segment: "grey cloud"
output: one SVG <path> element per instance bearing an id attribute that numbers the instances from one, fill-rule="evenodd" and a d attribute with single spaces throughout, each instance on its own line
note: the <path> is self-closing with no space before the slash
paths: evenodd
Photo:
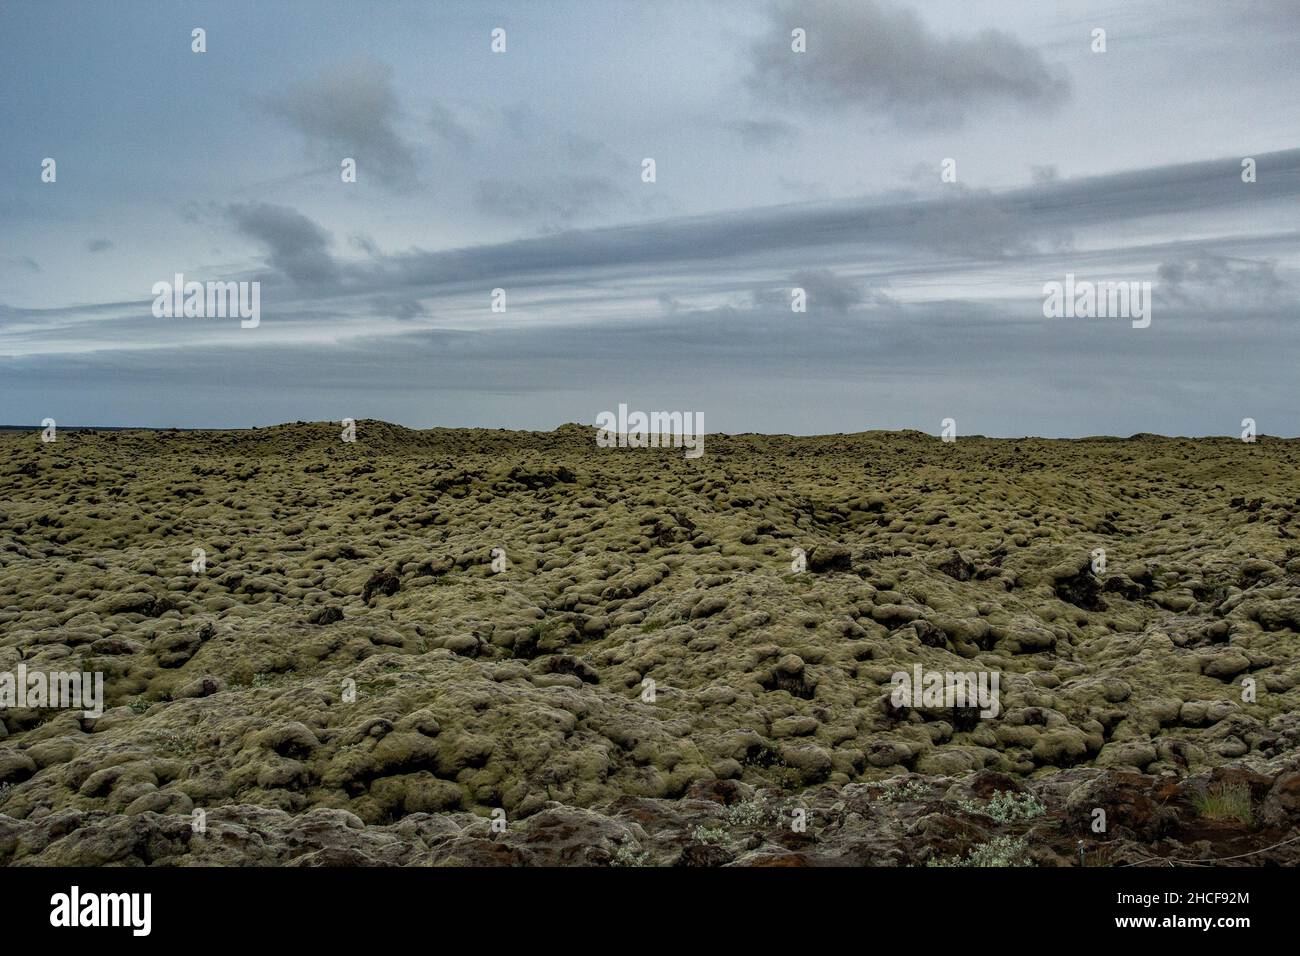
<path id="1" fill-rule="evenodd" d="M 880 288 L 866 287 L 858 283 L 840 277 L 828 270 L 805 270 L 795 274 L 792 279 L 795 284 L 807 290 L 811 304 L 823 305 L 836 312 L 845 312 L 854 305 L 865 303 L 878 306 L 893 304 L 893 299 Z"/>
<path id="2" fill-rule="evenodd" d="M 744 119 L 724 124 L 727 129 L 740 138 L 743 145 L 748 148 L 773 148 L 793 141 L 798 136 L 798 129 L 794 124 L 778 119 Z"/>
<path id="3" fill-rule="evenodd" d="M 1280 300 L 1290 292 L 1288 284 L 1277 273 L 1276 264 L 1272 262 L 1203 253 L 1198 255 L 1162 263 L 1157 271 L 1162 296 L 1199 309 L 1213 311 L 1228 317 L 1241 310 L 1267 306 L 1277 307 L 1283 304 Z"/>
<path id="4" fill-rule="evenodd" d="M 428 315 L 423 303 L 418 298 L 395 295 L 381 295 L 371 299 L 370 308 L 377 314 L 406 321 Z"/>
<path id="5" fill-rule="evenodd" d="M 0 258 L 0 267 L 16 269 L 20 268 L 28 272 L 38 273 L 42 271 L 40 266 L 33 258 L 26 256 L 21 256 L 17 257 L 8 257 Z"/>
<path id="6" fill-rule="evenodd" d="M 230 191 L 229 195 L 233 197 L 259 193 L 277 192 L 286 186 L 314 182 L 319 183 L 327 176 L 331 183 L 339 181 L 341 159 L 337 159 L 323 165 L 273 178 L 252 183 Z"/>
<path id="7" fill-rule="evenodd" d="M 1012 254 L 1053 254 L 1069 247 L 1074 231 L 1150 217 L 1232 209 L 1271 208 L 1300 198 L 1300 149 L 1259 155 L 1260 182 L 1247 186 L 1240 182 L 1237 159 L 1171 166 L 1041 185 L 995 193 L 954 188 L 939 198 L 817 202 L 594 229 L 574 230 L 511 242 L 434 252 L 420 250 L 388 255 L 348 276 L 358 290 L 502 283 L 513 276 L 528 276 L 532 282 L 564 284 L 594 271 L 663 272 L 669 264 L 686 264 L 698 271 L 703 263 L 776 257 L 793 267 L 822 268 L 835 249 L 846 249 L 857 259 L 868 249 L 895 260 L 899 255 L 926 255 L 933 268 L 951 268 L 934 256 L 989 263 L 1006 262 Z M 498 215 L 573 218 L 584 208 L 580 184 L 543 197 L 508 182 L 495 190 L 482 183 L 478 200 Z M 318 228 L 301 216 L 293 221 L 322 257 Z"/>
<path id="8" fill-rule="evenodd" d="M 345 349 L 316 344 L 190 347 L 175 350 L 164 363 L 146 349 L 16 362 L 0 382 L 0 400 L 40 394 L 56 418 L 82 424 L 93 408 L 101 420 L 160 424 L 156 402 L 139 412 L 118 383 L 146 380 L 192 404 L 180 413 L 187 424 L 242 425 L 303 417 L 322 419 L 340 395 L 375 410 L 355 412 L 416 425 L 451 424 L 550 428 L 564 421 L 588 421 L 616 401 L 667 396 L 666 405 L 703 410 L 715 431 L 740 431 L 761 420 L 762 430 L 825 433 L 883 427 L 937 428 L 940 418 L 955 413 L 969 433 L 1062 435 L 1205 432 L 1207 423 L 1223 420 L 1223 432 L 1235 431 L 1242 413 L 1224 414 L 1243 401 L 1258 420 L 1276 422 L 1278 433 L 1293 433 L 1295 337 L 1278 342 L 1277 325 L 1245 324 L 1235 342 L 1252 359 L 1247 366 L 1224 367 L 1221 332 L 1208 323 L 1169 323 L 1139 335 L 1122 322 L 1005 322 L 1005 306 L 955 301 L 817 318 L 815 333 L 783 309 L 717 309 L 658 316 L 643 323 L 497 330 L 487 334 L 429 330 L 351 341 Z M 41 409 L 13 406 L 23 421 Z M 375 369 L 383 369 L 385 390 L 375 390 Z M 277 397 L 274 412 L 264 405 L 269 394 Z"/>
<path id="9" fill-rule="evenodd" d="M 632 195 L 617 179 L 620 174 L 629 182 L 639 175 L 640 154 L 632 159 L 617 152 L 601 139 L 557 127 L 547 122 L 529 103 L 518 103 L 492 110 L 488 116 L 498 141 L 511 144 L 511 150 L 519 159 L 513 171 L 507 168 L 496 174 L 480 178 L 474 183 L 470 197 L 475 210 L 490 218 L 518 223 L 522 232 L 553 232 L 617 212 L 626 212 L 633 208 Z"/>
<path id="10" fill-rule="evenodd" d="M 538 130 L 544 128 L 543 120 L 531 104 L 524 102 L 517 102 L 500 107 L 497 111 L 503 130 L 517 136 L 534 133 Z"/>
<path id="11" fill-rule="evenodd" d="M 791 293 L 794 288 L 802 288 L 807 296 L 807 308 L 809 312 L 827 311 L 843 315 L 854 307 L 868 301 L 873 305 L 893 303 L 892 299 L 879 290 L 870 289 L 870 297 L 862 284 L 825 269 L 801 270 L 792 275 L 788 286 L 755 290 L 752 297 L 755 307 L 772 307 L 789 311 L 791 304 Z"/>
<path id="12" fill-rule="evenodd" d="M 342 315 L 360 332 L 370 317 L 421 320 L 412 303 L 424 300 L 468 327 L 482 317 L 487 288 L 530 289 L 544 328 L 591 318 L 590 305 L 620 309 L 635 326 L 656 315 L 689 318 L 698 304 L 732 303 L 726 315 L 746 316 L 777 303 L 750 296 L 773 276 L 802 277 L 844 309 L 826 313 L 849 321 L 887 324 L 917 314 L 895 306 L 880 289 L 887 284 L 898 298 L 914 300 L 916 289 L 937 297 L 959 282 L 1001 288 L 1024 298 L 1008 319 L 1041 319 L 1041 283 L 1070 271 L 1155 278 L 1160 263 L 1171 264 L 1158 285 L 1188 290 L 1224 284 L 1241 266 L 1188 265 L 1204 256 L 1291 262 L 1300 243 L 1293 224 L 1300 187 L 1300 150 L 1259 155 L 1260 182 L 1241 184 L 1237 159 L 1167 167 L 990 193 L 945 192 L 941 198 L 820 202 L 560 233 L 510 242 L 441 251 L 374 252 L 364 261 L 333 260 L 327 231 L 293 209 L 263 204 L 236 205 L 225 210 L 240 232 L 266 248 L 268 265 L 298 283 L 263 299 L 263 332 Z M 69 307 L 30 318 L 62 324 L 70 334 L 18 342 L 8 330 L 0 345 L 17 344 L 17 351 L 74 352 L 78 341 L 90 335 L 113 347 L 117 318 L 100 307 Z M 1143 220 L 1165 235 L 1194 221 L 1201 238 L 1118 240 Z M 1279 306 L 1263 302 L 1237 324 L 1266 323 L 1277 331 Z M 1213 233 L 1222 217 L 1257 222 L 1255 233 Z M 1062 238 L 1076 230 L 1089 236 L 1083 249 L 1061 256 Z M 1161 304 L 1151 338 L 1161 342 L 1171 326 Z M 1173 299 L 1168 309 L 1211 320 L 1192 304 Z M 148 315 L 142 303 L 129 303 L 122 313 Z M 199 328 L 178 323 L 176 335 L 196 336 Z M 866 299 L 842 290 L 846 275 Z M 789 319 L 788 288 L 777 311 Z M 1023 260 L 1006 256 L 1014 247 L 1027 250 Z M 956 302 L 952 313 L 970 315 Z"/>
<path id="13" fill-rule="evenodd" d="M 379 258 L 381 254 L 380 250 L 376 242 L 369 236 L 362 234 L 354 234 L 349 237 L 349 243 L 355 248 L 363 252 L 371 258 Z"/>
<path id="14" fill-rule="evenodd" d="M 594 138 L 570 132 L 562 135 L 563 149 L 569 160 L 583 164 L 596 163 L 608 164 L 620 162 L 620 157 L 604 142 Z"/>
<path id="15" fill-rule="evenodd" d="M 546 229 L 560 228 L 608 209 L 622 201 L 626 194 L 608 177 L 595 174 L 559 176 L 538 181 L 526 182 L 495 178 L 481 180 L 475 184 L 472 198 L 476 209 L 489 216 L 523 222 L 538 222 Z"/>
<path id="16" fill-rule="evenodd" d="M 311 219 L 288 207 L 264 203 L 247 203 L 228 206 L 227 211 L 239 232 L 265 246 L 268 252 L 267 263 L 292 281 L 304 285 L 315 283 L 333 287 L 339 277 L 339 269 L 328 250 L 331 240 L 329 234 Z"/>
<path id="17" fill-rule="evenodd" d="M 782 0 L 774 5 L 767 35 L 754 46 L 750 87 L 773 102 L 817 112 L 851 106 L 886 113 L 905 126 L 949 127 L 959 125 L 969 111 L 993 104 L 1010 103 L 1035 111 L 1054 110 L 1070 98 L 1069 79 L 1049 65 L 1039 53 L 1003 30 L 986 30 L 967 37 L 942 37 L 933 33 L 915 12 L 876 0 Z M 797 26 L 807 30 L 807 52 L 792 53 L 790 31 Z"/>
<path id="18" fill-rule="evenodd" d="M 827 187 L 823 183 L 812 181 L 803 180 L 782 175 L 778 177 L 778 182 L 782 189 L 804 199 L 825 199 L 828 193 Z"/>
<path id="19" fill-rule="evenodd" d="M 114 247 L 114 243 L 110 240 L 103 238 L 94 238 L 86 241 L 85 246 L 88 252 L 95 253 L 108 250 Z"/>
<path id="20" fill-rule="evenodd" d="M 443 145 L 457 149 L 466 149 L 473 145 L 474 138 L 470 131 L 461 123 L 453 112 L 445 104 L 435 101 L 430 105 L 429 126 Z"/>
<path id="21" fill-rule="evenodd" d="M 1031 181 L 1036 184 L 1047 184 L 1055 182 L 1059 179 L 1059 174 L 1058 167 L 1054 164 L 1046 164 L 1042 165 L 1030 165 Z"/>
<path id="22" fill-rule="evenodd" d="M 913 183 L 928 185 L 941 182 L 941 172 L 938 164 L 918 160 L 911 168 L 907 178 Z"/>
<path id="23" fill-rule="evenodd" d="M 1202 210 L 1234 206 L 1259 208 L 1271 202 L 1295 199 L 1300 193 L 1300 148 L 1257 155 L 1259 183 L 1242 184 L 1239 158 L 1162 166 L 1107 175 L 1058 181 L 1048 189 L 1024 189 L 1005 194 L 1008 208 L 1052 218 L 1068 214 L 1078 224 L 1163 214 L 1192 213 Z"/>
<path id="24" fill-rule="evenodd" d="M 339 162 L 346 156 L 357 160 L 359 177 L 372 176 L 385 186 L 403 188 L 413 183 L 415 172 L 414 150 L 398 132 L 399 106 L 392 82 L 393 72 L 389 65 L 372 56 L 363 56 L 332 65 L 310 80 L 264 98 L 264 104 L 269 111 L 302 134 L 313 151 Z"/>

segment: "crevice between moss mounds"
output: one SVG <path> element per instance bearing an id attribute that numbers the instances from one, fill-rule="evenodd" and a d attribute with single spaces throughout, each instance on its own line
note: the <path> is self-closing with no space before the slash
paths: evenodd
<path id="1" fill-rule="evenodd" d="M 540 466 L 536 465 L 522 466 L 513 467 L 508 474 L 509 481 L 517 482 L 532 490 L 551 487 L 558 483 L 574 483 L 577 479 L 575 473 L 568 467 L 561 465 Z"/>
<path id="2" fill-rule="evenodd" d="M 960 582 L 970 581 L 975 575 L 976 571 L 975 565 L 964 557 L 959 551 L 953 550 L 946 560 L 937 565 L 935 569 Z"/>
<path id="3" fill-rule="evenodd" d="M 315 610 L 309 614 L 307 619 L 308 623 L 319 626 L 325 626 L 339 621 L 344 619 L 344 615 L 342 610 L 336 606 L 330 605 L 326 605 Z"/>
<path id="4" fill-rule="evenodd" d="M 1090 561 L 1085 559 L 1082 565 L 1072 573 L 1056 577 L 1053 586 L 1054 593 L 1061 600 L 1087 611 L 1103 611 L 1108 609 L 1108 605 L 1102 597 L 1103 585 L 1093 573 Z"/>
<path id="5" fill-rule="evenodd" d="M 784 691 L 800 699 L 809 700 L 813 698 L 817 682 L 805 673 L 805 662 L 798 655 L 788 654 L 780 659 L 771 670 L 759 680 L 759 684 L 767 691 Z"/>
<path id="6" fill-rule="evenodd" d="M 374 595 L 391 596 L 397 593 L 401 585 L 400 579 L 393 573 L 387 570 L 378 570 L 364 583 L 362 594 L 362 601 L 368 605 Z"/>
<path id="7" fill-rule="evenodd" d="M 852 562 L 852 555 L 849 548 L 833 544 L 820 544 L 812 547 L 807 554 L 807 569 L 814 573 L 849 572 L 853 571 Z"/>

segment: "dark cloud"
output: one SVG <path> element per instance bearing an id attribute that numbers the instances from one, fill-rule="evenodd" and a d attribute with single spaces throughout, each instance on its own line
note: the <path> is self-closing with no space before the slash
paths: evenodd
<path id="1" fill-rule="evenodd" d="M 355 158 L 358 166 L 358 178 L 372 176 L 380 183 L 397 189 L 413 184 L 416 166 L 414 148 L 398 133 L 399 107 L 392 81 L 393 71 L 389 65 L 370 55 L 335 63 L 312 79 L 263 98 L 263 103 L 269 111 L 302 134 L 314 154 L 339 162 L 346 157 Z"/>
<path id="2" fill-rule="evenodd" d="M 339 279 L 339 269 L 328 250 L 331 241 L 330 234 L 309 218 L 288 207 L 264 203 L 248 203 L 228 206 L 228 214 L 240 233 L 267 248 L 267 264 L 291 280 L 301 285 L 317 284 L 324 287 L 333 287 Z"/>
<path id="3" fill-rule="evenodd" d="M 844 279 L 827 270 L 807 270 L 795 274 L 792 279 L 795 284 L 806 289 L 812 302 L 823 305 L 835 311 L 844 312 L 854 305 L 865 304 L 876 306 L 897 304 L 883 289 Z"/>
<path id="4" fill-rule="evenodd" d="M 753 292 L 752 297 L 755 307 L 791 310 L 791 294 L 793 289 L 803 289 L 807 296 L 806 306 L 809 313 L 826 311 L 843 315 L 854 307 L 868 301 L 872 304 L 887 304 L 893 302 L 888 296 L 876 289 L 867 290 L 862 283 L 839 275 L 827 269 L 809 269 L 793 273 L 788 286 L 776 288 L 766 287 Z"/>
<path id="5" fill-rule="evenodd" d="M 820 269 L 839 250 L 858 260 L 869 251 L 885 262 L 903 255 L 922 255 L 935 270 L 950 269 L 952 260 L 1004 264 L 1013 257 L 1060 253 L 1076 230 L 1113 227 L 1122 221 L 1225 209 L 1246 210 L 1295 201 L 1300 195 L 1300 149 L 1258 156 L 1261 178 L 1257 184 L 1241 184 L 1237 159 L 1171 166 L 1046 184 L 996 193 L 955 188 L 934 199 L 864 200 L 796 204 L 595 229 L 576 229 L 529 239 L 436 252 L 419 250 L 378 256 L 371 265 L 349 269 L 349 286 L 359 292 L 493 282 L 524 276 L 531 282 L 564 284 L 584 280 L 594 271 L 665 274 L 676 264 L 699 271 L 709 263 L 761 259 L 786 261 L 790 268 Z M 327 254 L 328 236 L 317 224 L 284 207 L 256 204 L 240 207 L 239 228 L 271 249 L 270 264 L 289 275 L 334 274 L 340 269 Z M 567 221 L 580 215 L 609 184 L 573 179 L 542 193 L 511 183 L 481 183 L 476 201 L 499 216 Z"/>
<path id="6" fill-rule="evenodd" d="M 1048 65 L 1041 54 L 1002 30 L 986 30 L 970 36 L 943 37 L 932 32 L 914 11 L 876 0 L 782 0 L 773 6 L 768 33 L 753 49 L 751 87 L 773 102 L 817 113 L 848 107 L 888 113 L 902 125 L 948 127 L 959 125 L 970 111 L 999 103 L 1009 103 L 1034 111 L 1054 110 L 1070 98 L 1069 79 Z M 807 31 L 807 52 L 797 53 L 791 51 L 791 30 L 800 27 Z"/>
<path id="7" fill-rule="evenodd" d="M 1201 253 L 1197 255 L 1162 263 L 1157 270 L 1161 298 L 1211 312 L 1229 319 L 1242 310 L 1255 310 L 1262 306 L 1280 307 L 1295 302 L 1289 286 L 1278 274 L 1274 262 Z"/>
<path id="8" fill-rule="evenodd" d="M 88 252 L 95 253 L 105 251 L 114 247 L 114 243 L 110 240 L 103 238 L 94 238 L 86 241 L 85 246 Z"/>

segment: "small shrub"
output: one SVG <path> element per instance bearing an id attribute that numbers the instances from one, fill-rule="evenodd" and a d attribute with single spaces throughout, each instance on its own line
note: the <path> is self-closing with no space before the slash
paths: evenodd
<path id="1" fill-rule="evenodd" d="M 1034 795 L 1029 793 L 1019 794 L 1008 791 L 997 791 L 983 807 L 972 801 L 961 801 L 958 806 L 967 812 L 985 815 L 1002 824 L 1022 822 L 1041 816 L 1046 813 L 1046 807 L 1038 801 Z"/>
<path id="2" fill-rule="evenodd" d="M 1246 825 L 1251 825 L 1253 821 L 1253 811 L 1249 787 L 1244 784 L 1234 784 L 1216 783 L 1207 788 L 1206 792 L 1193 794 L 1191 802 L 1201 816 L 1215 820 L 1235 820 Z"/>
<path id="3" fill-rule="evenodd" d="M 773 822 L 779 813 L 764 805 L 761 801 L 755 799 L 737 803 L 727 808 L 723 814 L 723 819 L 727 825 L 736 828 L 747 828 L 751 829 L 765 826 Z"/>
<path id="4" fill-rule="evenodd" d="M 196 743 L 192 740 L 172 731 L 163 731 L 155 735 L 155 742 L 163 751 L 173 756 L 183 757 L 192 756 L 197 750 Z"/>
<path id="5" fill-rule="evenodd" d="M 1083 865 L 1089 867 L 1111 867 L 1115 850 L 1115 843 L 1101 843 L 1085 850 Z"/>
<path id="6" fill-rule="evenodd" d="M 802 781 L 799 772 L 784 762 L 777 751 L 765 744 L 751 750 L 741 761 L 742 766 L 759 771 L 780 789 L 788 791 L 799 789 Z"/>
<path id="7" fill-rule="evenodd" d="M 644 867 L 648 858 L 648 852 L 640 852 L 631 844 L 623 844 L 618 848 L 613 857 L 610 865 L 616 867 Z"/>
<path id="8" fill-rule="evenodd" d="M 724 842 L 728 835 L 725 829 L 719 828 L 712 828 L 702 825 L 698 825 L 694 832 L 693 837 L 696 842 L 706 844 L 720 844 Z"/>
<path id="9" fill-rule="evenodd" d="M 927 860 L 927 867 L 1016 867 L 1033 865 L 1028 856 L 1028 846 L 1023 838 L 1003 835 L 999 836 L 988 842 L 974 846 L 966 858 L 953 857 Z"/>
<path id="10" fill-rule="evenodd" d="M 918 801 L 923 799 L 929 794 L 929 786 L 918 780 L 912 780 L 903 784 L 885 788 L 879 799 L 884 802 L 889 803 Z"/>

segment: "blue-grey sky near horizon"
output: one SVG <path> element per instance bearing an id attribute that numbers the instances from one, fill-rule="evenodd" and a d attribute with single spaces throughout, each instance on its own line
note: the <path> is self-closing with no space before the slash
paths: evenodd
<path id="1" fill-rule="evenodd" d="M 135 2 L 124 4 L 4 0 L 0 19 L 0 423 L 241 427 L 304 419 L 379 418 L 403 424 L 547 429 L 618 408 L 702 412 L 707 432 L 834 433 L 900 427 L 936 433 L 950 416 L 961 434 L 1073 436 L 1141 433 L 1238 435 L 1247 416 L 1267 435 L 1300 435 L 1300 4 L 1289 0 L 1131 0 L 841 0 L 747 2 Z M 151 288 L 181 272 L 187 279 L 261 282 L 259 327 L 224 318 L 155 318 Z M 1152 282 L 1150 327 L 1115 318 L 1044 318 L 1043 285 L 1073 274 L 1081 280 Z M 807 290 L 807 312 L 791 312 L 793 287 Z M 357 182 L 341 181 L 342 158 L 356 159 Z M 791 51 L 792 29 L 807 30 L 807 52 Z M 43 158 L 57 160 L 57 181 L 41 182 Z M 206 53 L 191 52 L 193 28 L 206 30 Z M 493 288 L 506 290 L 506 312 L 490 310 Z M 491 51 L 492 29 L 506 30 L 506 52 Z M 956 183 L 940 180 L 944 159 L 956 160 Z M 1242 182 L 1244 157 L 1256 160 L 1256 182 Z M 1093 52 L 1094 29 L 1106 30 L 1106 52 Z M 655 159 L 655 182 L 642 181 L 644 158 Z"/>

